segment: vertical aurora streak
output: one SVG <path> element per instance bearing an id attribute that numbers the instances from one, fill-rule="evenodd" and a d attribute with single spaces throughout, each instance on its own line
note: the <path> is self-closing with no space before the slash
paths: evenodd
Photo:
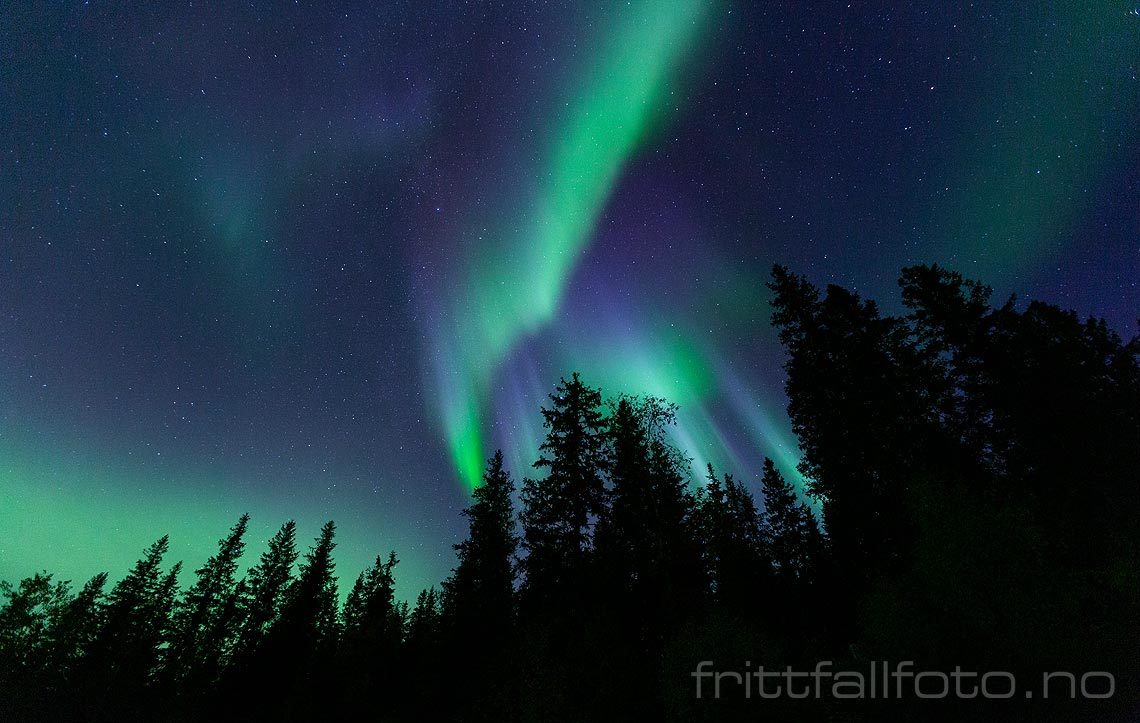
<path id="1" fill-rule="evenodd" d="M 618 179 L 623 166 L 651 131 L 653 122 L 667 112 L 669 77 L 679 60 L 691 49 L 709 4 L 703 0 L 679 0 L 675 2 L 637 2 L 624 9 L 599 43 L 597 57 L 583 68 L 572 96 L 555 104 L 557 115 L 549 130 L 539 182 L 533 193 L 518 195 L 531 200 L 512 229 L 488 244 L 469 245 L 456 287 L 464 292 L 453 297 L 431 329 L 436 394 L 449 451 L 460 476 L 470 489 L 477 484 L 486 449 L 481 431 L 491 375 L 521 339 L 542 329 L 555 314 L 567 282 L 588 245 L 597 220 Z"/>

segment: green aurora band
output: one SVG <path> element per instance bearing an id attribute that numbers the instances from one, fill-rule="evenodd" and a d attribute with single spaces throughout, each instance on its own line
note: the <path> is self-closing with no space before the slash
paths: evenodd
<path id="1" fill-rule="evenodd" d="M 593 63 L 582 69 L 580 86 L 563 105 L 549 134 L 540 184 L 521 220 L 500 246 L 473 248 L 461 275 L 464 293 L 448 311 L 451 324 L 435 331 L 436 379 L 443 429 L 452 458 L 462 480 L 471 490 L 478 483 L 486 451 L 481 425 L 491 375 L 524 337 L 543 328 L 554 317 L 566 285 L 593 234 L 596 223 L 628 159 L 636 153 L 670 105 L 669 80 L 674 69 L 694 43 L 710 4 L 703 0 L 647 1 L 631 3 L 612 24 Z M 510 273 L 525 268 L 526 275 Z"/>

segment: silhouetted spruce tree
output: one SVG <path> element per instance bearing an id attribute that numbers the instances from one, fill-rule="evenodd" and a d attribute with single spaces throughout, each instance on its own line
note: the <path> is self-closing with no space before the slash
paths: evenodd
<path id="1" fill-rule="evenodd" d="M 295 521 L 289 520 L 270 538 L 266 549 L 235 590 L 236 612 L 240 621 L 235 639 L 221 680 L 218 709 L 230 717 L 272 721 L 285 705 L 285 696 L 301 692 L 296 689 L 292 655 L 278 630 L 289 593 L 295 583 L 293 568 L 298 557 Z"/>
<path id="2" fill-rule="evenodd" d="M 446 697 L 455 667 L 442 664 L 445 659 L 442 655 L 442 615 L 439 592 L 434 587 L 421 591 L 407 619 L 407 631 L 402 658 L 403 664 L 404 714 L 409 717 L 416 717 L 424 710 L 432 710 L 442 718 L 449 718 L 451 703 Z M 462 665 L 458 660 L 450 663 Z"/>
<path id="3" fill-rule="evenodd" d="M 679 451 L 672 447 L 665 436 L 666 429 L 675 422 L 676 406 L 656 398 L 639 399 L 623 397 L 614 404 L 608 423 L 611 465 L 609 471 L 611 504 L 597 525 L 597 554 L 617 576 L 616 585 L 644 602 L 659 601 L 663 592 L 676 603 L 692 597 L 698 569 L 697 550 L 690 525 L 694 501 L 687 491 L 683 470 L 687 462 Z"/>
<path id="4" fill-rule="evenodd" d="M 719 478 L 710 463 L 705 484 L 697 490 L 694 519 L 708 583 L 708 600 L 698 621 L 679 629 L 670 644 L 665 661 L 665 679 L 661 689 L 665 693 L 666 709 L 676 720 L 753 720 L 760 709 L 755 700 L 727 701 L 734 695 L 727 691 L 724 703 L 693 705 L 694 688 L 678 683 L 691 674 L 694 660 L 747 660 L 769 667 L 788 663 L 781 648 L 784 640 L 802 635 L 802 630 L 789 630 L 789 621 L 780 615 L 783 611 L 775 599 L 771 568 L 764 543 L 762 519 L 750 491 L 729 473 Z"/>
<path id="5" fill-rule="evenodd" d="M 600 392 L 584 384 L 576 372 L 569 381 L 564 379 L 551 397 L 552 407 L 542 409 L 547 435 L 540 448 L 542 454 L 534 464 L 535 468 L 548 470 L 543 480 L 526 479 L 523 484 L 521 519 L 525 556 L 522 560 L 524 597 L 552 599 L 569 594 L 576 594 L 592 542 L 592 524 L 605 507 L 605 423 L 602 415 Z"/>
<path id="6" fill-rule="evenodd" d="M 474 491 L 472 504 L 462 511 L 469 521 L 469 538 L 455 545 L 459 562 L 444 586 L 444 596 L 447 601 L 447 614 L 457 626 L 479 625 L 492 637 L 505 641 L 510 635 L 509 629 L 513 618 L 514 556 L 518 547 L 511 497 L 515 486 L 504 467 L 502 451 L 497 451 L 488 461 L 481 483 Z"/>
<path id="7" fill-rule="evenodd" d="M 64 604 L 55 610 L 49 621 L 48 644 L 51 650 L 52 668 L 64 673 L 70 671 L 75 662 L 91 645 L 101 625 L 100 606 L 104 598 L 104 589 L 108 574 L 104 572 L 95 575 L 85 583 L 78 593 Z"/>
<path id="8" fill-rule="evenodd" d="M 49 695 L 58 691 L 65 671 L 56 653 L 53 639 L 60 617 L 64 614 L 72 599 L 68 582 L 54 581 L 51 574 L 43 572 L 24 579 L 15 587 L 5 581 L 0 581 L 0 595 L 7 600 L 0 607 L 0 720 L 31 719 L 44 706 L 55 703 Z"/>
<path id="9" fill-rule="evenodd" d="M 675 422 L 676 406 L 655 397 L 637 398 L 623 396 L 612 404 L 607 426 L 609 494 L 610 505 L 598 521 L 595 538 L 597 566 L 596 597 L 605 608 L 590 625 L 604 650 L 593 667 L 596 679 L 587 683 L 595 689 L 599 708 L 620 719 L 638 715 L 660 717 L 661 665 L 667 638 L 694 612 L 705 586 L 692 517 L 694 501 L 686 488 L 687 459 L 667 441 L 667 428 Z"/>
<path id="10" fill-rule="evenodd" d="M 287 590 L 280 615 L 270 632 L 271 636 L 275 634 L 291 653 L 297 655 L 299 663 L 311 663 L 308 659 L 331 650 L 338 640 L 339 630 L 337 581 L 332 553 L 335 546 L 335 524 L 330 520 L 323 526 L 320 534 L 300 565 L 297 577 Z"/>
<path id="11" fill-rule="evenodd" d="M 81 663 L 80 702 L 89 718 L 100 719 L 133 720 L 145 718 L 155 703 L 152 687 L 159 667 L 161 651 L 168 642 L 171 630 L 170 619 L 177 591 L 177 578 L 181 568 L 180 561 L 164 574 L 161 565 L 169 546 L 168 536 L 163 536 L 149 547 L 134 567 L 109 593 L 103 615 L 103 624 Z"/>
<path id="12" fill-rule="evenodd" d="M 396 619 L 399 623 L 401 635 L 400 638 L 402 644 L 406 638 L 407 629 L 411 614 L 410 608 L 407 600 L 400 600 L 396 605 Z"/>
<path id="13" fill-rule="evenodd" d="M 373 565 L 358 576 L 346 600 L 343 611 L 344 635 L 346 639 L 357 637 L 366 633 L 369 625 L 374 622 L 390 622 L 395 610 L 393 570 L 399 562 L 394 551 L 389 553 L 387 560 L 377 557 Z"/>
<path id="14" fill-rule="evenodd" d="M 86 582 L 77 594 L 55 609 L 49 617 L 47 636 L 47 678 L 38 696 L 41 703 L 39 714 L 45 718 L 53 718 L 66 715 L 76 710 L 76 693 L 82 681 L 77 674 L 77 666 L 90 651 L 103 622 L 102 611 L 107 573 L 99 573 Z M 33 720 L 37 717 L 28 715 L 25 720 Z"/>
<path id="15" fill-rule="evenodd" d="M 433 587 L 421 591 L 408 619 L 407 638 L 407 644 L 410 649 L 420 646 L 425 649 L 431 649 L 437 641 L 440 632 L 441 614 L 438 592 Z"/>
<path id="16" fill-rule="evenodd" d="M 725 610 L 737 611 L 755 608 L 759 602 L 771 577 L 771 564 L 765 553 L 762 521 L 751 493 L 730 474 L 719 479 L 710 463 L 707 468 L 707 483 L 699 492 L 697 498 L 697 522 L 715 600 Z"/>
<path id="17" fill-rule="evenodd" d="M 592 623 L 604 601 L 598 599 L 592 575 L 593 525 L 606 512 L 606 432 L 599 391 L 584 384 L 576 373 L 568 380 L 564 379 L 550 398 L 552 406 L 542 409 L 546 434 L 535 468 L 548 470 L 544 480 L 525 479 L 521 495 L 522 550 L 519 607 L 523 646 L 519 664 L 524 670 L 526 697 L 522 702 L 523 716 L 548 720 L 590 718 L 589 682 L 583 679 L 590 661 L 597 658 L 600 640 L 589 635 L 599 629 Z"/>
<path id="18" fill-rule="evenodd" d="M 377 710 L 377 700 L 390 709 L 399 692 L 396 688 L 398 658 L 404 631 L 404 617 L 395 600 L 394 568 L 398 563 L 395 552 L 391 552 L 386 561 L 379 557 L 371 567 L 359 575 L 344 604 L 342 641 L 339 651 L 339 676 L 342 693 L 342 716 L 346 719 L 358 719 L 363 716 L 383 714 L 384 709 Z"/>
<path id="19" fill-rule="evenodd" d="M 800 465 L 810 493 L 823 501 L 823 518 L 833 545 L 837 570 L 845 577 L 844 589 L 857 596 L 875 576 L 894 571 L 909 549 L 911 526 L 905 501 L 909 483 L 924 470 L 937 471 L 944 446 L 935 442 L 940 435 L 937 416 L 929 406 L 929 366 L 901 320 L 881 316 L 875 303 L 837 286 L 829 286 L 824 297 L 804 278 L 778 266 L 772 270 L 773 322 L 788 353 L 786 389 L 789 398 L 788 411 L 803 454 Z M 839 609 L 853 612 L 855 605 L 850 599 Z"/>
<path id="20" fill-rule="evenodd" d="M 815 573 L 821 563 L 824 552 L 824 540 L 813 512 L 808 504 L 799 500 L 793 486 L 785 480 L 770 458 L 765 457 L 763 465 L 762 489 L 765 505 L 765 529 L 768 555 L 778 579 L 793 583 L 810 584 Z"/>
<path id="21" fill-rule="evenodd" d="M 366 584 L 366 576 L 372 568 L 359 574 L 350 591 L 342 610 L 342 620 L 345 637 L 359 625 L 363 610 Z M 374 565 L 380 565 L 382 560 L 378 557 Z"/>
<path id="22" fill-rule="evenodd" d="M 298 557 L 296 546 L 296 521 L 288 520 L 268 542 L 268 549 L 261 555 L 258 563 L 250 569 L 239 590 L 239 605 L 240 627 L 233 653 L 233 663 L 241 667 L 248 663 L 248 659 L 261 645 L 269 629 L 278 619 L 288 590 L 293 582 L 293 567 Z"/>
<path id="23" fill-rule="evenodd" d="M 330 521 L 323 526 L 319 535 L 299 566 L 297 575 L 285 592 L 279 613 L 267 632 L 251 663 L 248 688 L 265 716 L 325 717 L 329 715 L 329 699 L 333 692 L 335 665 L 334 657 L 339 635 L 339 610 L 333 553 L 336 524 Z"/>
<path id="24" fill-rule="evenodd" d="M 0 595 L 7 599 L 0 609 L 0 651 L 4 652 L 0 659 L 0 681 L 8 682 L 13 676 L 29 674 L 34 675 L 43 668 L 49 640 L 49 630 L 52 620 L 67 603 L 70 597 L 68 582 L 53 582 L 53 575 L 45 571 L 24 579 L 15 587 L 6 581 L 0 581 Z"/>
<path id="25" fill-rule="evenodd" d="M 238 563 L 245 547 L 244 538 L 250 517 L 244 513 L 226 536 L 218 542 L 218 552 L 196 571 L 196 581 L 175 608 L 172 639 L 166 657 L 166 675 L 183 694 L 196 697 L 208 691 L 217 679 L 237 624 L 236 605 L 237 585 L 235 579 Z"/>
<path id="26" fill-rule="evenodd" d="M 488 461 L 481 483 L 472 494 L 472 503 L 463 512 L 469 522 L 468 538 L 455 546 L 459 563 L 443 586 L 443 617 L 448 658 L 468 661 L 468 673 L 450 682 L 456 691 L 457 715 L 466 720 L 501 720 L 506 717 L 515 695 L 507 684 L 506 668 L 511 664 L 510 651 L 514 637 L 514 557 L 518 546 L 511 498 L 515 486 L 504 468 L 502 451 L 497 451 Z"/>
<path id="27" fill-rule="evenodd" d="M 917 527 L 913 558 L 895 580 L 883 580 L 866 603 L 867 636 L 891 654 L 898 650 L 957 663 L 975 659 L 1027 670 L 1081 666 L 1136 659 L 1125 652 L 1140 636 L 1136 626 L 1121 622 L 1137 609 L 1138 575 L 1132 573 L 1138 554 L 1135 537 L 1121 530 L 1137 529 L 1140 487 L 1140 370 L 1137 339 L 1125 343 L 1101 319 L 1080 320 L 1075 313 L 1038 301 L 990 306 L 991 289 L 936 265 L 905 268 L 900 279 L 908 329 L 928 368 L 927 395 L 946 436 L 945 453 L 931 453 L 939 469 L 912 470 L 915 481 L 904 498 Z M 919 642 L 909 631 L 931 629 Z"/>

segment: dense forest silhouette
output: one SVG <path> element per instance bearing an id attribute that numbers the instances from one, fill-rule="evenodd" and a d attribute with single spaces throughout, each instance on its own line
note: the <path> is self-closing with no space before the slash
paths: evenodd
<path id="1" fill-rule="evenodd" d="M 397 554 L 383 555 L 356 577 L 341 604 L 332 521 L 302 555 L 293 522 L 284 524 L 244 575 L 239 575 L 249 517 L 239 518 L 184 591 L 179 588 L 180 563 L 167 564 L 167 537 L 159 538 L 117 584 L 103 572 L 77 588 L 44 572 L 0 589 L 0 719 L 15 721 L 566 721 L 627 720 L 1136 719 L 1140 698 L 1140 337 L 1126 343 L 1105 324 L 1043 302 L 993 304 L 991 289 L 938 266 L 915 266 L 901 274 L 902 314 L 886 316 L 875 303 L 837 285 L 819 289 L 781 266 L 771 272 L 772 322 L 786 351 L 788 413 L 801 447 L 805 497 L 766 459 L 757 493 L 725 471 L 699 470 L 668 440 L 677 407 L 660 398 L 603 395 L 576 375 L 562 381 L 542 412 L 546 430 L 534 476 L 515 482 L 495 453 L 465 513 L 470 525 L 450 577 L 409 604 L 396 599 Z M 748 664 L 809 670 L 820 659 L 853 668 L 878 660 L 909 660 L 926 669 L 1009 670 L 1030 680 L 1044 670 L 1111 671 L 1117 684 L 1111 700 L 925 701 L 758 700 L 741 694 L 696 698 L 692 671 L 704 659 L 732 670 Z"/>

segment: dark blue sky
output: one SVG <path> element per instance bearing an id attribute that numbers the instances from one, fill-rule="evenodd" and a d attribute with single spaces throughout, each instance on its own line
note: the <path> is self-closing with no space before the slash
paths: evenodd
<path id="1" fill-rule="evenodd" d="M 796 451 L 783 417 L 781 355 L 767 326 L 765 274 L 774 262 L 891 302 L 900 266 L 936 260 L 996 286 L 997 293 L 1039 297 L 1107 318 L 1123 334 L 1133 334 L 1140 311 L 1140 19 L 1122 2 L 1037 8 L 1024 3 L 725 3 L 683 0 L 674 4 L 517 3 L 249 4 L 221 9 L 201 3 L 7 3 L 0 14 L 0 404 L 0 578 L 14 578 L 44 566 L 71 577 L 124 568 L 148 541 L 167 531 L 191 568 L 242 511 L 262 538 L 290 516 L 307 536 L 330 516 L 340 523 L 342 577 L 394 546 L 401 556 L 404 590 L 438 581 L 450 567 L 467 493 L 464 463 L 503 445 L 518 477 L 539 434 L 538 405 L 560 375 L 579 368 L 607 391 L 667 393 L 683 405 L 678 439 L 693 457 L 752 479 L 763 453 L 793 465 Z"/>

